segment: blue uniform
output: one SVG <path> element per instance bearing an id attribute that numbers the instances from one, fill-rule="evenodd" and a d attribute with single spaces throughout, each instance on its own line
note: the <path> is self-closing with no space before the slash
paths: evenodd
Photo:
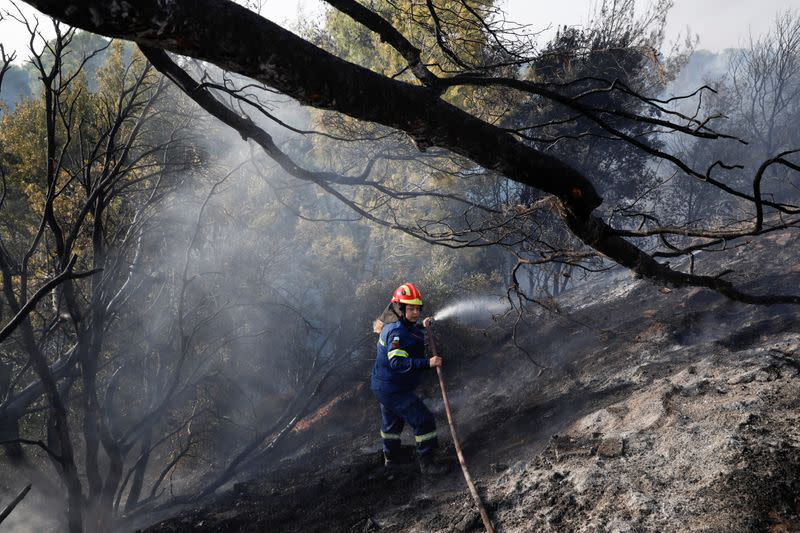
<path id="1" fill-rule="evenodd" d="M 380 404 L 382 419 L 381 430 L 384 452 L 390 457 L 400 449 L 400 436 L 404 425 L 407 421 L 414 430 L 418 454 L 424 455 L 433 451 L 438 444 L 434 417 L 430 411 L 413 392 L 420 381 L 424 370 L 430 368 L 425 352 L 425 331 L 422 327 L 403 320 L 387 324 L 382 329 L 376 348 L 377 354 L 371 380 L 371 388 Z"/>

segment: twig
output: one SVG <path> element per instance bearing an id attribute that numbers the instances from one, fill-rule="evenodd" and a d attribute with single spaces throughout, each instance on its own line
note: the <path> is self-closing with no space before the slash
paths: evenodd
<path id="1" fill-rule="evenodd" d="M 31 488 L 31 484 L 28 484 L 4 510 L 0 514 L 0 523 L 2 523 L 10 514 L 14 509 L 25 497 Z"/>
<path id="2" fill-rule="evenodd" d="M 77 273 L 73 272 L 72 269 L 77 259 L 77 255 L 74 255 L 66 267 L 62 272 L 39 288 L 33 296 L 21 307 L 17 313 L 0 331 L 0 342 L 6 339 L 27 316 L 35 308 L 36 304 L 50 292 L 54 288 L 63 282 L 70 279 L 78 279 L 90 276 L 102 270 L 103 269 L 95 269 L 90 271 Z"/>

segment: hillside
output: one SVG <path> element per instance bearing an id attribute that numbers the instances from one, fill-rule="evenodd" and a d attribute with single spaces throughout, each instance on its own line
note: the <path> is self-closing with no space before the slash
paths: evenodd
<path id="1" fill-rule="evenodd" d="M 800 526 L 800 463 L 798 419 L 800 396 L 800 337 L 796 310 L 788 306 L 756 307 L 737 304 L 702 290 L 670 290 L 622 275 L 613 282 L 576 289 L 562 299 L 560 313 L 543 312 L 526 323 L 517 338 L 546 369 L 538 368 L 510 342 L 507 323 L 470 336 L 439 324 L 438 336 L 467 459 L 498 531 L 796 531 Z M 377 438 L 377 410 L 365 384 L 370 362 L 364 361 L 363 374 L 302 424 L 272 457 L 283 456 L 282 462 L 265 461 L 214 501 L 149 527 L 146 531 L 386 531 L 482 531 L 458 468 L 439 480 L 424 479 L 412 468 L 389 481 L 384 477 Z M 709 269 L 736 265 L 753 290 L 784 285 L 796 275 L 797 234 L 781 233 L 719 263 L 711 259 Z M 431 380 L 424 392 L 446 432 L 441 403 Z M 763 266 L 750 259 L 766 247 L 784 259 Z M 449 333 L 470 347 L 448 342 Z"/>

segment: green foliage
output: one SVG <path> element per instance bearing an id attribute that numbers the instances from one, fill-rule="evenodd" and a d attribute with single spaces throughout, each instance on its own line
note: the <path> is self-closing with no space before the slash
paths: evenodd
<path id="1" fill-rule="evenodd" d="M 118 145 L 132 130 L 137 117 L 134 113 L 115 127 L 112 123 L 123 97 L 123 88 L 142 72 L 143 62 L 132 58 L 129 45 L 115 43 L 104 57 L 104 62 L 96 69 L 97 83 L 89 84 L 86 70 L 70 71 L 79 67 L 78 56 L 83 57 L 83 48 L 97 45 L 97 37 L 86 37 L 79 32 L 66 52 L 65 75 L 69 72 L 69 83 L 56 88 L 53 110 L 55 153 L 58 158 L 57 180 L 59 191 L 53 203 L 57 221 L 66 229 L 75 223 L 92 185 L 82 180 L 88 169 L 98 180 L 102 172 L 103 160 L 88 158 L 114 127 Z M 50 185 L 47 170 L 47 139 L 44 94 L 40 91 L 22 100 L 11 112 L 1 116 L 0 143 L 9 192 L 8 202 L 4 207 L 11 216 L 6 218 L 6 240 L 16 245 L 29 241 L 37 231 Z M 117 201 L 110 204 L 106 214 L 110 223 L 117 219 L 123 206 Z M 81 233 L 75 250 L 79 253 L 88 246 L 89 229 Z M 143 88 L 136 96 L 135 106 L 139 106 L 150 96 L 152 89 Z M 134 181 L 140 173 L 132 169 L 127 178 Z M 118 155 L 109 153 L 111 164 Z M 88 226 L 92 221 L 91 214 L 86 220 Z M 154 83 L 152 77 L 145 85 Z"/>
<path id="2" fill-rule="evenodd" d="M 362 25 L 355 22 L 347 15 L 335 9 L 329 9 L 326 13 L 323 30 L 312 31 L 310 37 L 338 56 L 387 76 L 395 76 L 406 81 L 417 83 L 412 74 L 408 71 L 406 61 L 389 45 L 381 40 L 379 36 Z M 403 0 L 397 1 L 379 0 L 370 3 L 369 8 L 387 21 L 422 52 L 422 62 L 430 67 L 435 74 L 443 74 L 462 68 L 438 46 L 431 14 L 425 1 L 415 0 Z M 476 63 L 482 61 L 489 38 L 483 26 L 470 11 L 482 14 L 488 19 L 496 1 L 472 0 L 465 2 L 458 0 L 443 0 L 435 3 L 443 35 L 459 55 Z"/>

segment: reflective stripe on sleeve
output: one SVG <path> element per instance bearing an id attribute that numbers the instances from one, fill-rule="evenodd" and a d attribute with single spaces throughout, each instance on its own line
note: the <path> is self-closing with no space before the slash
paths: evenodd
<path id="1" fill-rule="evenodd" d="M 387 355 L 388 359 L 392 359 L 394 357 L 403 357 L 408 358 L 409 356 L 408 352 L 404 350 L 400 349 L 396 349 L 389 351 Z"/>
<path id="2" fill-rule="evenodd" d="M 423 442 L 437 437 L 437 431 L 434 431 L 429 433 L 421 435 L 415 436 L 415 439 L 417 443 Z"/>
<path id="3" fill-rule="evenodd" d="M 386 345 L 385 341 L 381 338 L 379 338 L 379 344 L 382 346 L 386 346 Z"/>
<path id="4" fill-rule="evenodd" d="M 400 434 L 390 433 L 386 433 L 382 431 L 380 433 L 382 438 L 385 439 L 395 439 L 399 440 L 401 439 L 401 435 Z"/>

